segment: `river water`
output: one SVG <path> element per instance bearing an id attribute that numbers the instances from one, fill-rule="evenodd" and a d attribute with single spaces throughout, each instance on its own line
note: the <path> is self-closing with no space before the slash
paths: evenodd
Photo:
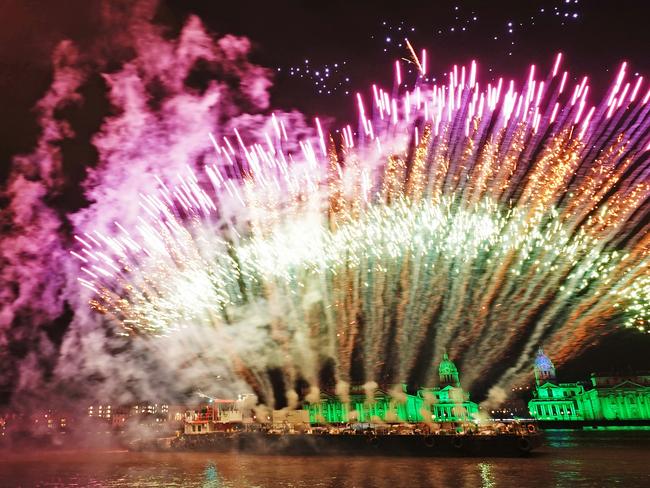
<path id="1" fill-rule="evenodd" d="M 0 487 L 198 487 L 213 488 L 230 487 L 259 488 L 282 487 L 302 488 L 339 487 L 343 488 L 457 487 L 626 487 L 650 487 L 650 432 L 599 431 L 595 432 L 548 432 L 545 446 L 529 458 L 430 458 L 261 456 L 206 453 L 135 453 L 116 450 L 100 451 L 46 451 L 0 452 Z"/>

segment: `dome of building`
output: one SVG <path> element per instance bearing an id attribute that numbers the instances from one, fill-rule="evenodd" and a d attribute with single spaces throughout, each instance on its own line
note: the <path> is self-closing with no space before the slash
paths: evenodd
<path id="1" fill-rule="evenodd" d="M 543 371 L 547 371 L 555 368 L 550 358 L 542 351 L 544 350 L 540 348 L 537 354 L 535 361 L 535 367 Z"/>
<path id="2" fill-rule="evenodd" d="M 539 348 L 537 355 L 534 362 L 534 369 L 536 381 L 538 383 L 549 380 L 555 380 L 555 370 L 554 365 L 550 358 L 545 354 L 542 348 Z"/>
<path id="3" fill-rule="evenodd" d="M 442 360 L 439 366 L 439 374 L 441 385 L 450 385 L 458 387 L 460 386 L 459 375 L 457 368 L 453 361 L 450 360 L 446 352 L 445 352 Z"/>
<path id="4" fill-rule="evenodd" d="M 443 358 L 439 366 L 439 372 L 440 376 L 457 374 L 458 371 L 453 361 L 450 360 L 447 353 L 444 353 Z"/>

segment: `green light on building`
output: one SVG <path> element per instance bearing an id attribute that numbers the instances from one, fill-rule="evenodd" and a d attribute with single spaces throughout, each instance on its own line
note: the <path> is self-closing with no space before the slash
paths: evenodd
<path id="1" fill-rule="evenodd" d="M 478 405 L 470 400 L 470 394 L 463 390 L 460 382 L 459 373 L 454 363 L 445 354 L 439 366 L 440 386 L 432 388 L 422 388 L 415 394 L 409 394 L 406 385 L 402 385 L 398 394 L 391 394 L 377 387 L 370 395 L 361 387 L 353 387 L 350 393 L 348 402 L 344 402 L 334 394 L 321 393 L 320 403 L 305 404 L 304 409 L 308 410 L 311 424 L 325 423 L 333 424 L 382 422 L 387 423 L 438 422 L 452 422 L 471 421 L 478 412 Z"/>
<path id="2" fill-rule="evenodd" d="M 627 421 L 650 420 L 650 376 L 639 375 L 630 377 L 592 375 L 590 384 L 557 382 L 553 363 L 547 355 L 540 349 L 535 360 L 534 367 L 536 386 L 533 399 L 528 404 L 531 417 L 541 421 L 556 421 L 561 420 L 582 421 L 586 420 Z"/>

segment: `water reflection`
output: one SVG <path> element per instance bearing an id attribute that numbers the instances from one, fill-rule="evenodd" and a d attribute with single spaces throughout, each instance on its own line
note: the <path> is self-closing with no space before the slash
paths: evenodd
<path id="1" fill-rule="evenodd" d="M 547 446 L 553 449 L 564 448 L 576 447 L 578 444 L 579 438 L 577 437 L 575 432 L 567 431 L 552 431 L 547 433 L 546 440 Z"/>
<path id="2" fill-rule="evenodd" d="M 491 471 L 493 467 L 487 463 L 478 463 L 478 467 L 480 471 L 481 481 L 481 488 L 491 488 L 495 486 L 494 478 Z"/>
<path id="3" fill-rule="evenodd" d="M 223 486 L 216 467 L 213 463 L 208 463 L 205 469 L 203 488 L 218 488 Z"/>
<path id="4" fill-rule="evenodd" d="M 581 472 L 582 465 L 583 463 L 577 460 L 569 459 L 559 459 L 551 462 L 551 468 L 550 473 L 555 479 L 555 486 L 559 488 L 562 487 L 567 487 L 578 486 L 578 482 L 583 479 Z"/>
<path id="5" fill-rule="evenodd" d="M 647 433 L 627 436 L 616 433 L 558 433 L 549 436 L 549 445 L 537 455 L 527 458 L 434 458 L 426 459 L 377 457 L 373 458 L 337 456 L 319 457 L 260 456 L 203 453 L 57 452 L 0 453 L 0 486 L 87 487 L 127 487 L 268 488 L 284 487 L 301 488 L 396 488 L 419 486 L 504 488 L 528 486 L 555 487 L 606 486 L 624 484 L 626 488 L 647 485 L 647 460 L 650 456 L 650 437 Z"/>

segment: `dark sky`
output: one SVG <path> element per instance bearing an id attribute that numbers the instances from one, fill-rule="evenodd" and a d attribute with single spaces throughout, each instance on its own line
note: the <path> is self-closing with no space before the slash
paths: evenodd
<path id="1" fill-rule="evenodd" d="M 523 78 L 532 62 L 549 69 L 558 50 L 565 54 L 565 65 L 576 79 L 589 73 L 595 93 L 600 94 L 623 59 L 631 63 L 631 72 L 649 77 L 650 69 L 648 15 L 650 8 L 645 0 L 531 0 L 507 2 L 491 1 L 429 1 L 356 2 L 339 0 L 325 1 L 282 1 L 162 0 L 155 20 L 168 27 L 170 35 L 175 35 L 190 13 L 198 14 L 210 30 L 218 34 L 230 33 L 248 36 L 255 45 L 253 60 L 274 70 L 273 107 L 296 108 L 308 114 L 319 114 L 344 120 L 352 117 L 354 112 L 352 96 L 356 90 L 365 90 L 374 81 L 390 84 L 395 59 L 408 56 L 403 43 L 405 34 L 417 49 L 428 48 L 431 77 L 440 77 L 453 64 L 478 59 L 483 82 L 499 76 Z M 0 183 L 5 181 L 12 155 L 31 150 L 36 140 L 37 128 L 31 108 L 51 82 L 50 53 L 59 40 L 70 38 L 84 50 L 94 43 L 100 29 L 99 2 L 84 0 L 0 0 Z M 568 375 L 579 377 L 592 370 L 650 369 L 650 336 L 621 330 L 564 368 Z M 106 108 L 99 102 L 94 110 L 98 116 L 86 123 L 89 138 Z M 79 160 L 92 155 L 80 149 Z M 70 181 L 79 180 L 71 173 Z"/>
<path id="2" fill-rule="evenodd" d="M 339 0 L 324 2 L 289 1 L 252 3 L 246 2 L 213 2 L 197 0 L 165 1 L 159 17 L 169 24 L 177 23 L 189 11 L 198 13 L 212 30 L 247 35 L 256 42 L 258 60 L 268 66 L 283 67 L 277 80 L 276 102 L 281 105 L 298 105 L 302 110 L 332 111 L 331 97 L 313 98 L 314 91 L 303 91 L 300 83 L 288 84 L 286 73 L 289 66 L 301 66 L 305 59 L 319 66 L 347 61 L 344 73 L 350 76 L 353 89 L 363 89 L 374 81 L 383 80 L 392 75 L 392 62 L 400 57 L 407 57 L 406 50 L 400 43 L 406 35 L 416 48 L 428 48 L 431 71 L 440 74 L 454 64 L 476 59 L 480 61 L 483 80 L 499 75 L 521 77 L 531 62 L 549 67 L 556 52 L 563 51 L 576 78 L 587 73 L 592 74 L 597 87 L 602 87 L 622 60 L 628 60 L 636 71 L 647 72 L 650 65 L 648 54 L 647 3 L 642 1 L 552 0 L 451 2 L 447 1 L 375 2 L 354 2 Z M 336 106 L 347 105 L 337 101 Z"/>
<path id="3" fill-rule="evenodd" d="M 439 1 L 380 2 L 335 0 L 321 2 L 290 0 L 272 1 L 161 0 L 156 20 L 170 28 L 170 33 L 177 31 L 190 13 L 198 14 L 210 29 L 218 34 L 231 33 L 248 36 L 255 44 L 254 60 L 276 70 L 273 106 L 345 118 L 352 116 L 354 104 L 345 99 L 345 87 L 350 92 L 366 89 L 371 82 L 391 80 L 393 61 L 408 54 L 402 44 L 405 32 L 415 48 L 427 47 L 432 74 L 440 75 L 453 64 L 475 59 L 480 62 L 481 80 L 500 75 L 522 77 L 531 62 L 549 67 L 556 52 L 562 51 L 575 78 L 590 73 L 594 90 L 602 89 L 622 60 L 629 60 L 633 72 L 650 73 L 648 20 L 649 6 L 644 0 L 578 0 L 474 1 Z M 70 38 L 83 47 L 94 41 L 98 31 L 100 2 L 81 0 L 0 0 L 0 95 L 2 144 L 0 148 L 1 176 L 6 175 L 7 162 L 12 154 L 30 149 L 34 143 L 35 127 L 30 109 L 49 84 L 49 63 L 51 50 L 61 39 Z M 327 66 L 332 70 L 329 88 L 338 87 L 332 94 L 320 94 L 313 80 L 289 74 L 291 67 L 304 67 L 305 58 L 317 69 Z"/>

